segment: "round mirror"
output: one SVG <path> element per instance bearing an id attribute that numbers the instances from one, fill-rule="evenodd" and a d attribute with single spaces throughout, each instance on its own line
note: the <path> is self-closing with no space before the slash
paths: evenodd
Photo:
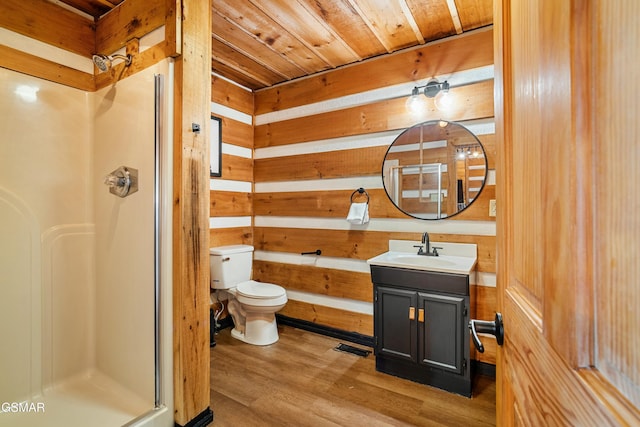
<path id="1" fill-rule="evenodd" d="M 470 206 L 480 193 L 487 178 L 487 162 L 484 149 L 478 138 L 465 127 L 457 123 L 440 120 L 435 120 L 418 124 L 402 132 L 393 142 L 385 155 L 382 172 L 385 191 L 395 206 L 406 214 L 416 218 L 436 220 L 452 217 Z"/>

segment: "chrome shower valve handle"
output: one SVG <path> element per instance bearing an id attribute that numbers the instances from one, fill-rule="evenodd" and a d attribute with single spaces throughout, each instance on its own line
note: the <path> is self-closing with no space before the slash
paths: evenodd
<path id="1" fill-rule="evenodd" d="M 124 197 L 137 191 L 138 189 L 138 173 L 137 169 L 129 168 L 125 166 L 121 166 L 105 177 L 104 182 L 109 188 L 110 192 L 115 195 L 120 197 Z"/>
<path id="2" fill-rule="evenodd" d="M 110 174 L 105 177 L 104 182 L 104 183 L 110 187 L 122 187 L 126 185 L 128 180 L 127 178 L 121 178 Z"/>

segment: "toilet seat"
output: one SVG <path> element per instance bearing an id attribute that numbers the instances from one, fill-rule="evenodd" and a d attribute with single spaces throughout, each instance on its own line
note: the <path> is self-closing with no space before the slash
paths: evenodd
<path id="1" fill-rule="evenodd" d="M 288 301 L 287 297 L 286 290 L 280 286 L 273 284 L 259 282 L 251 280 L 239 284 L 236 288 L 232 289 L 231 292 L 239 302 L 245 306 L 249 306 L 259 310 L 268 309 L 275 309 L 279 310 Z"/>
<path id="2" fill-rule="evenodd" d="M 248 298 L 263 299 L 271 299 L 280 297 L 287 294 L 286 293 L 285 289 L 280 286 L 274 284 L 258 282 L 253 280 L 251 280 L 238 284 L 236 290 L 237 294 Z"/>

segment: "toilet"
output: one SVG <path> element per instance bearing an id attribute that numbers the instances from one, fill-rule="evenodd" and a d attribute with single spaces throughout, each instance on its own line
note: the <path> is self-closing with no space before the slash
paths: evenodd
<path id="1" fill-rule="evenodd" d="M 231 333 L 232 337 L 249 344 L 258 345 L 268 345 L 277 342 L 279 337 L 275 317 L 275 313 L 284 307 L 287 301 L 287 297 L 285 289 L 278 285 L 251 280 L 253 252 L 253 246 L 247 245 L 232 245 L 210 248 L 211 289 L 228 292 L 228 309 L 235 326 Z"/>

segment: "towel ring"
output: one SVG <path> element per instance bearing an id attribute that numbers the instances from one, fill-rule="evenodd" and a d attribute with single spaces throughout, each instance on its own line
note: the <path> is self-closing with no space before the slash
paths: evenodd
<path id="1" fill-rule="evenodd" d="M 354 201 L 354 196 L 357 194 L 355 193 L 363 194 L 365 195 L 367 200 L 366 202 L 368 205 L 369 201 L 369 196 L 365 189 L 361 187 L 354 191 L 351 196 L 351 203 L 355 202 Z"/>

